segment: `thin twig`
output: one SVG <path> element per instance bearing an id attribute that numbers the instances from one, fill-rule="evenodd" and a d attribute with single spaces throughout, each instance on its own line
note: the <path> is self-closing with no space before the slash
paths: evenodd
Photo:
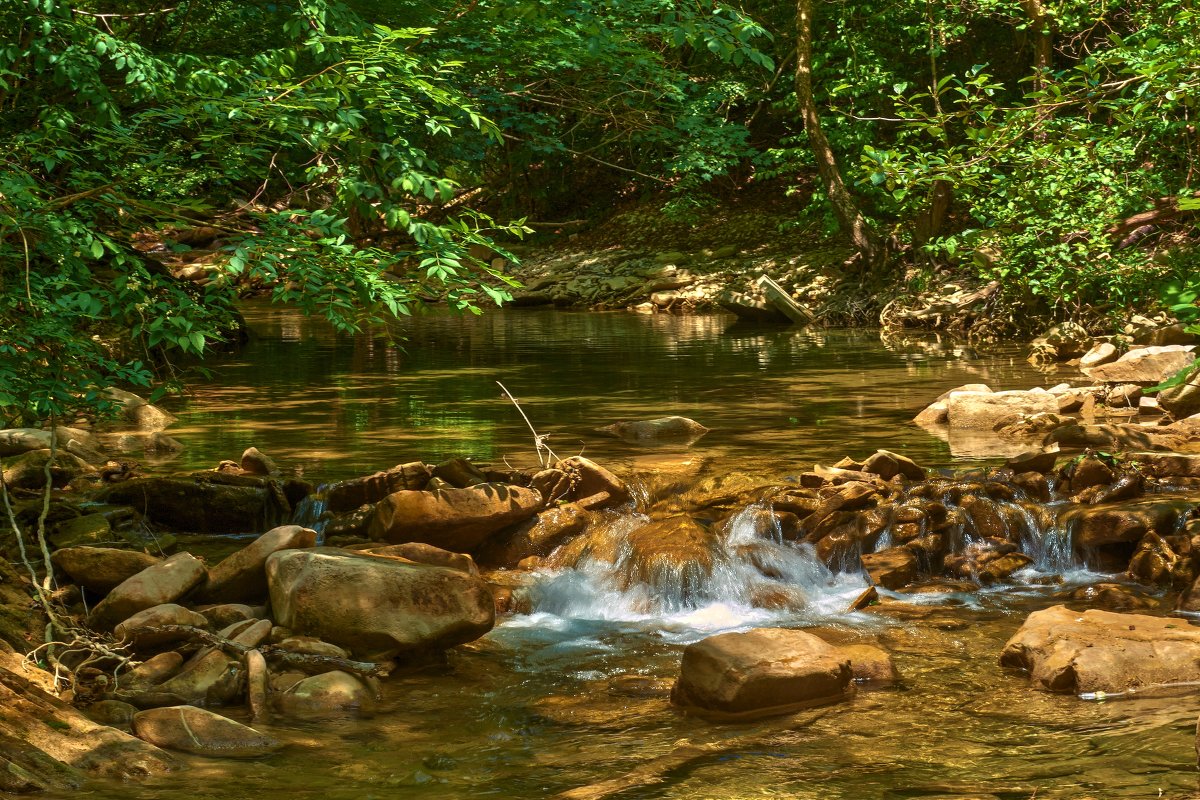
<path id="1" fill-rule="evenodd" d="M 500 381 L 496 381 L 497 385 L 501 388 L 504 394 L 513 404 L 526 422 L 534 438 L 535 447 L 539 463 L 544 468 L 548 467 L 552 458 L 554 462 L 559 460 L 558 456 L 545 444 L 546 435 L 539 435 L 516 399 L 512 394 Z M 547 457 L 543 457 L 543 449 L 547 453 Z"/>

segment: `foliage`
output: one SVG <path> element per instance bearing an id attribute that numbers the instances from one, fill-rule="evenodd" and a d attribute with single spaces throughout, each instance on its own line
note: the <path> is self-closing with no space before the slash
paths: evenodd
<path id="1" fill-rule="evenodd" d="M 342 330 L 357 330 L 420 305 L 424 297 L 446 296 L 456 308 L 477 311 L 479 299 L 504 300 L 511 281 L 468 252 L 471 245 L 493 248 L 492 233 L 522 233 L 520 221 L 498 227 L 482 213 L 442 211 L 461 187 L 430 154 L 440 141 L 466 130 L 495 139 L 497 131 L 453 81 L 455 65 L 413 54 L 409 48 L 431 32 L 370 23 L 340 4 L 314 0 L 235 12 L 232 4 L 215 0 L 155 11 L 112 12 L 112 5 L 23 0 L 0 9 L 0 28 L 20 33 L 0 46 L 0 278 L 3 303 L 0 312 L 0 407 L 9 418 L 37 419 L 101 405 L 104 387 L 117 381 L 142 386 L 172 374 L 179 357 L 200 356 L 229 335 L 238 279 L 274 285 L 274 297 L 322 314 Z M 142 231 L 160 231 L 169 246 L 175 230 L 200 225 L 215 229 L 228 255 L 222 275 L 202 288 L 178 281 L 137 247 Z M 270 32 L 244 49 L 213 54 L 187 46 L 195 26 L 250 16 Z"/>

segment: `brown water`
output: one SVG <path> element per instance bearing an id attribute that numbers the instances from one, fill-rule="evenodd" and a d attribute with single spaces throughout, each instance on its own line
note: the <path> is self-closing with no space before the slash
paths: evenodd
<path id="1" fill-rule="evenodd" d="M 1042 585 L 1018 585 L 967 595 L 929 595 L 930 615 L 907 620 L 840 612 L 863 584 L 858 576 L 833 576 L 814 566 L 796 573 L 812 603 L 803 615 L 770 617 L 729 602 L 659 614 L 635 614 L 576 575 L 545 575 L 537 613 L 508 619 L 485 638 L 450 652 L 446 666 L 387 680 L 381 712 L 370 718 L 265 726 L 290 743 L 280 754 L 251 763 L 184 757 L 188 770 L 135 786 L 93 787 L 98 798 L 533 798 L 618 776 L 686 741 L 728 747 L 620 798 L 1021 798 L 1181 798 L 1198 796 L 1194 746 L 1200 698 L 1189 694 L 1091 701 L 1033 691 L 1025 677 L 999 668 L 998 652 L 1029 611 L 1058 602 L 1053 594 L 1096 577 L 1071 571 Z M 253 443 L 285 465 L 321 480 L 373 471 L 399 462 L 466 454 L 485 460 L 533 461 L 529 432 L 493 382 L 504 381 L 559 452 L 580 450 L 606 464 L 637 465 L 648 451 L 588 434 L 591 427 L 622 419 L 682 413 L 714 429 L 688 452 L 707 461 L 711 475 L 736 470 L 774 479 L 818 462 L 888 446 L 933 466 L 953 463 L 947 445 L 908 423 L 910 416 L 943 389 L 970 381 L 1010 389 L 1044 382 L 1013 347 L 984 353 L 925 340 L 886 344 L 869 332 L 729 331 L 727 319 L 514 312 L 469 319 L 438 317 L 412 322 L 405 355 L 359 340 L 339 340 L 321 327 L 268 308 L 250 311 L 257 340 L 189 400 L 175 434 L 189 445 L 182 466 L 207 467 Z M 672 681 L 683 645 L 718 630 L 754 625 L 820 625 L 850 639 L 876 641 L 893 653 L 903 681 L 893 688 L 862 689 L 852 701 L 817 713 L 752 724 L 716 726 L 674 713 L 661 693 L 623 691 L 626 675 Z"/>

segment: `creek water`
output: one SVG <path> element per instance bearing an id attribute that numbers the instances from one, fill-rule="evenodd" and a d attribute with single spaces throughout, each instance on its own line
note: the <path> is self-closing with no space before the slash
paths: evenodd
<path id="1" fill-rule="evenodd" d="M 605 564 L 537 576 L 531 613 L 507 617 L 485 638 L 450 651 L 445 664 L 387 679 L 377 713 L 361 718 L 265 724 L 289 746 L 270 758 L 245 762 L 184 757 L 187 771 L 134 785 L 88 787 L 99 798 L 538 798 L 619 776 L 688 742 L 722 747 L 621 798 L 1102 798 L 1197 797 L 1195 726 L 1200 698 L 1177 690 L 1093 702 L 1033 690 L 1026 677 L 999 668 L 999 650 L 1030 611 L 1053 604 L 1074 586 L 1097 581 L 1050 541 L 1018 583 L 966 594 L 948 591 L 902 596 L 917 606 L 900 615 L 844 611 L 866 584 L 858 573 L 832 573 L 805 547 L 758 540 L 780 582 L 804 595 L 803 611 L 766 611 L 748 602 L 743 562 L 718 554 L 712 578 L 698 591 L 623 589 Z M 250 307 L 247 315 L 256 337 L 178 409 L 182 421 L 171 433 L 188 445 L 171 467 L 204 469 L 253 445 L 313 481 L 368 473 L 405 461 L 467 455 L 479 461 L 527 467 L 535 461 L 531 433 L 494 381 L 504 382 L 559 455 L 583 453 L 623 474 L 663 474 L 680 485 L 748 480 L 781 481 L 813 465 L 886 447 L 934 468 L 956 466 L 948 445 L 908 422 L 915 412 L 946 388 L 970 382 L 1017 389 L 1046 382 L 1013 347 L 979 351 L 929 338 L 882 342 L 878 333 L 739 328 L 729 318 L 507 311 L 474 318 L 431 316 L 406 323 L 403 353 L 362 337 L 339 337 L 320 325 L 270 307 Z M 757 626 L 821 627 L 832 639 L 878 643 L 892 653 L 902 680 L 891 688 L 863 688 L 847 703 L 787 718 L 735 725 L 713 725 L 673 712 L 665 696 L 685 645 L 715 632 Z M 593 434 L 597 425 L 671 414 L 693 417 L 713 430 L 689 447 L 646 448 Z M 721 545 L 728 554 L 755 537 L 749 525 L 733 523 Z"/>

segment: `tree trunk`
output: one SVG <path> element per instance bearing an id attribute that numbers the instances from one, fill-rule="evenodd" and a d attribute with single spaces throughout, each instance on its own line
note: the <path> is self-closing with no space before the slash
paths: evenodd
<path id="1" fill-rule="evenodd" d="M 884 251 L 881 240 L 861 212 L 855 200 L 850 194 L 840 173 L 836 157 L 822 129 L 813 91 L 812 72 L 812 31 L 816 0 L 797 0 L 797 61 L 795 83 L 798 106 L 817 165 L 819 174 L 840 227 L 861 256 L 867 269 L 871 270 L 883 260 Z"/>
<path id="2" fill-rule="evenodd" d="M 1034 38 L 1034 68 L 1036 73 L 1033 86 L 1036 91 L 1040 91 L 1045 85 L 1045 81 L 1052 65 L 1053 38 L 1052 33 L 1052 20 L 1041 0 L 1021 0 L 1021 6 L 1030 20 L 1029 28 Z"/>

